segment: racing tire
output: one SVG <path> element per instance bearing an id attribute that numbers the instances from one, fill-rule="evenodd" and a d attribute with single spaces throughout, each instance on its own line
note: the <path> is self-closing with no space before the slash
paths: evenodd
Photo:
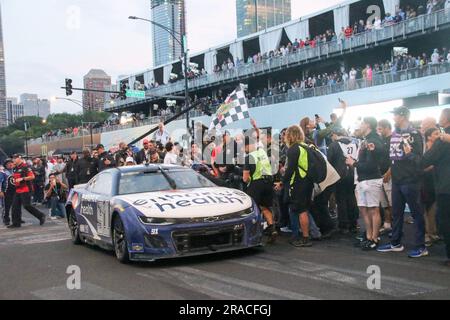
<path id="1" fill-rule="evenodd" d="M 68 216 L 68 225 L 70 230 L 71 236 L 71 240 L 74 245 L 80 245 L 83 243 L 80 236 L 80 230 L 78 222 L 76 216 L 75 212 L 71 209 Z"/>
<path id="2" fill-rule="evenodd" d="M 113 224 L 113 238 L 114 250 L 116 257 L 120 263 L 126 264 L 130 262 L 128 247 L 128 243 L 126 239 L 125 229 L 122 221 L 121 221 L 120 217 L 115 217 Z"/>

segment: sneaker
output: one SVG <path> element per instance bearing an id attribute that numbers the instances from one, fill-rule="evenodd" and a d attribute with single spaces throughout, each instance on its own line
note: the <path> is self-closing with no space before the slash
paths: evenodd
<path id="1" fill-rule="evenodd" d="M 365 241 L 366 239 L 367 241 L 366 237 L 366 233 L 362 233 L 358 235 L 354 238 L 357 240 L 361 242 Z"/>
<path id="2" fill-rule="evenodd" d="M 9 226 L 11 224 L 10 220 L 4 220 L 3 222 L 5 226 Z"/>
<path id="3" fill-rule="evenodd" d="M 302 238 L 302 239 L 290 241 L 290 244 L 297 248 L 312 247 L 312 242 L 308 239 L 310 238 Z"/>
<path id="4" fill-rule="evenodd" d="M 14 224 L 7 226 L 8 229 L 12 229 L 21 228 L 21 226 L 19 225 L 15 225 Z"/>
<path id="5" fill-rule="evenodd" d="M 288 227 L 282 227 L 281 229 L 280 227 L 280 232 L 285 233 L 292 233 L 292 230 Z"/>
<path id="6" fill-rule="evenodd" d="M 419 249 L 412 250 L 408 253 L 408 257 L 411 258 L 418 258 L 428 256 L 429 254 L 428 250 L 426 248 L 423 248 Z"/>
<path id="7" fill-rule="evenodd" d="M 366 241 L 364 245 L 362 246 L 362 250 L 365 251 L 372 251 L 377 249 L 378 247 L 378 243 L 368 240 L 370 241 Z"/>
<path id="8" fill-rule="evenodd" d="M 330 239 L 335 232 L 335 229 L 333 229 L 325 233 L 322 233 L 322 239 Z"/>
<path id="9" fill-rule="evenodd" d="M 387 244 L 385 245 L 379 246 L 377 249 L 377 251 L 382 253 L 393 252 L 403 252 L 405 248 L 404 247 L 402 244 L 396 245 L 395 246 L 391 244 Z"/>
<path id="10" fill-rule="evenodd" d="M 40 220 L 40 224 L 41 226 L 45 224 L 46 220 L 46 215 L 43 215 Z"/>

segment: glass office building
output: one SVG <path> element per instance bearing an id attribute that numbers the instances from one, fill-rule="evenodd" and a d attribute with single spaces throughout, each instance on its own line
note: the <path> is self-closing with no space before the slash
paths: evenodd
<path id="1" fill-rule="evenodd" d="M 185 34 L 186 30 L 185 0 L 151 0 L 151 20 L 169 29 L 174 30 L 180 34 Z M 163 29 L 152 24 L 153 34 L 153 62 L 155 67 L 178 59 L 182 56 L 182 46 L 175 40 L 173 36 Z M 182 37 L 177 35 L 177 39 L 182 43 Z"/>
<path id="2" fill-rule="evenodd" d="M 291 20 L 291 0 L 236 0 L 237 24 L 237 36 L 242 37 L 269 28 L 282 24 Z"/>

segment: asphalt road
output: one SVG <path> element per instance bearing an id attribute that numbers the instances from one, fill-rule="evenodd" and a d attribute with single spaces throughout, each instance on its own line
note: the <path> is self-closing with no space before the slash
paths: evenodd
<path id="1" fill-rule="evenodd" d="M 264 300 L 285 299 L 450 299 L 450 269 L 441 265 L 445 254 L 441 244 L 430 248 L 430 257 L 414 260 L 407 258 L 406 253 L 392 254 L 366 253 L 352 246 L 353 241 L 350 237 L 336 236 L 331 240 L 314 243 L 314 248 L 300 249 L 289 246 L 286 237 L 282 237 L 276 244 L 260 249 L 201 257 L 180 259 L 153 263 L 140 263 L 125 265 L 118 263 L 112 253 L 88 246 L 75 246 L 71 244 L 65 221 L 50 221 L 43 227 L 38 226 L 36 220 L 25 215 L 26 224 L 22 229 L 8 230 L 0 225 L 0 299 L 153 299 L 157 300 L 176 299 L 260 299 Z M 81 290 L 67 290 L 67 268 L 73 265 L 79 267 L 81 272 Z M 380 289 L 369 290 L 366 283 L 370 275 L 366 272 L 370 266 L 378 266 L 381 272 Z M 407 234 L 413 232 L 408 225 Z"/>

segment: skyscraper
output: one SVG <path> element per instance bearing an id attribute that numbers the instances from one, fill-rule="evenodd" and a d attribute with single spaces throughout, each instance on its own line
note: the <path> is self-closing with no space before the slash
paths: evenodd
<path id="1" fill-rule="evenodd" d="M 37 116 L 46 119 L 50 113 L 50 101 L 47 99 L 39 99 L 37 94 L 24 93 L 20 95 L 20 101 L 23 106 L 24 116 Z"/>
<path id="2" fill-rule="evenodd" d="M 184 36 L 186 30 L 185 0 L 151 0 L 151 11 L 152 21 L 162 25 L 167 28 L 175 31 Z M 155 67 L 178 59 L 182 56 L 182 46 L 175 39 L 172 35 L 165 30 L 157 26 L 153 25 L 153 62 Z M 177 35 L 177 39 L 182 43 L 182 37 Z"/>
<path id="3" fill-rule="evenodd" d="M 6 96 L 6 88 L 5 67 L 4 51 L 3 38 L 2 24 L 1 13 L 1 6 L 0 9 L 0 127 L 4 127 L 7 126 L 7 119 Z"/>
<path id="4" fill-rule="evenodd" d="M 246 36 L 253 33 L 282 24 L 291 20 L 291 0 L 236 0 L 237 22 L 237 36 L 240 37 Z"/>
<path id="5" fill-rule="evenodd" d="M 111 83 L 111 77 L 105 73 L 105 71 L 98 69 L 91 69 L 88 74 L 84 76 L 84 89 L 105 90 L 109 90 Z M 83 92 L 83 110 L 101 111 L 103 110 L 106 99 L 105 93 L 99 92 Z"/>
<path id="6" fill-rule="evenodd" d="M 14 123 L 19 118 L 24 117 L 24 108 L 23 104 L 18 103 L 18 99 L 16 98 L 8 98 L 6 99 L 7 111 L 7 124 L 10 125 Z"/>

